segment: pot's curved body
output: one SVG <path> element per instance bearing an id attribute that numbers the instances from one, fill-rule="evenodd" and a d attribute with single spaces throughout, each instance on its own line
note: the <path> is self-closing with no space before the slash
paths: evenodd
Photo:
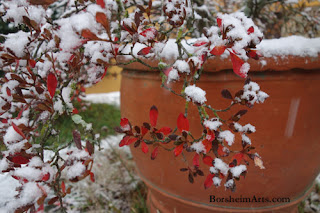
<path id="1" fill-rule="evenodd" d="M 241 124 L 250 123 L 256 127 L 257 132 L 250 135 L 253 144 L 264 161 L 265 170 L 261 170 L 251 162 L 245 179 L 241 178 L 234 193 L 225 190 L 223 185 L 218 188 L 212 187 L 206 190 L 203 186 L 205 177 L 196 177 L 193 184 L 189 183 L 187 174 L 178 170 L 186 166 L 182 156 L 174 157 L 173 153 L 159 149 L 159 154 L 155 160 L 150 160 L 150 153 L 144 154 L 140 148 L 130 148 L 137 165 L 138 172 L 149 188 L 148 202 L 151 212 L 171 213 L 216 212 L 296 212 L 296 206 L 312 187 L 314 180 L 320 171 L 320 129 L 320 70 L 306 70 L 298 69 L 287 71 L 275 71 L 253 72 L 249 74 L 252 80 L 258 83 L 263 91 L 267 92 L 271 97 L 263 104 L 257 104 L 240 120 Z M 152 105 L 156 105 L 159 111 L 158 127 L 166 126 L 175 127 L 178 114 L 184 111 L 184 100 L 172 94 L 168 91 L 160 87 L 161 83 L 158 73 L 132 70 L 122 72 L 121 99 L 121 109 L 122 117 L 127 117 L 133 125 L 139 125 L 149 120 L 149 110 Z M 243 87 L 244 80 L 237 77 L 233 72 L 229 71 L 204 73 L 197 85 L 206 91 L 208 104 L 217 109 L 225 108 L 231 103 L 220 95 L 222 89 L 228 89 L 233 94 Z M 189 104 L 188 118 L 190 122 L 190 132 L 198 137 L 202 131 L 196 106 Z M 246 109 L 246 106 L 237 106 L 221 116 L 227 118 L 241 109 Z M 174 90 L 181 90 L 181 82 L 171 84 Z M 199 162 L 206 176 L 209 172 L 208 167 Z M 187 159 L 191 162 L 193 156 L 186 153 Z M 215 202 L 210 202 L 210 196 L 215 196 Z M 236 143 L 241 144 L 238 139 Z"/>

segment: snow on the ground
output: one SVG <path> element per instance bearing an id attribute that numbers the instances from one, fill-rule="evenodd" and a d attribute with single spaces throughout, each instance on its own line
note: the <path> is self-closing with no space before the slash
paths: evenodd
<path id="1" fill-rule="evenodd" d="M 112 104 L 118 106 L 120 106 L 120 93 L 118 90 L 117 92 L 103 93 L 93 94 L 89 94 L 83 99 L 85 100 L 94 103 L 101 103 Z"/>

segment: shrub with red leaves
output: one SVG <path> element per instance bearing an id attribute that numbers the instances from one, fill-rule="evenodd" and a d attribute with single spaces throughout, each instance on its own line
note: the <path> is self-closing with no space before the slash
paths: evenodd
<path id="1" fill-rule="evenodd" d="M 184 113 L 177 114 L 177 127 L 158 127 L 157 123 L 160 112 L 156 106 L 152 106 L 149 113 L 149 122 L 133 126 L 129 118 L 122 118 L 116 131 L 125 135 L 119 145 L 140 147 L 143 153 L 150 155 L 151 160 L 158 160 L 160 151 L 165 147 L 170 147 L 174 157 L 183 157 L 183 152 L 194 152 L 192 162 L 179 170 L 184 172 L 188 171 L 188 180 L 193 183 L 196 176 L 204 176 L 201 160 L 208 166 L 209 174 L 204 184 L 206 189 L 213 185 L 219 186 L 224 179 L 225 187 L 235 191 L 235 181 L 247 173 L 246 165 L 250 159 L 263 170 L 262 158 L 254 150 L 249 135 L 256 130 L 251 124 L 242 125 L 237 122 L 248 110 L 241 110 L 228 119 L 223 119 L 220 114 L 236 105 L 251 107 L 256 103 L 261 103 L 269 96 L 260 90 L 259 85 L 247 78 L 250 65 L 245 61 L 249 58 L 258 59 L 263 56 L 254 49 L 262 38 L 262 34 L 252 21 L 242 13 L 226 14 L 218 14 L 216 26 L 205 29 L 201 38 L 197 38 L 191 46 L 187 39 L 195 30 L 187 23 L 194 23 L 196 16 L 189 1 L 179 0 L 165 0 L 160 7 L 150 1 L 131 1 L 102 0 L 92 1 L 85 0 L 77 1 L 66 0 L 62 9 L 59 1 L 45 0 L 19 1 L 9 0 L 1 3 L 0 12 L 3 20 L 24 30 L 4 36 L 4 42 L 0 44 L 0 69 L 4 71 L 4 76 L 0 78 L 1 85 L 0 100 L 0 141 L 6 148 L 0 161 L 0 172 L 9 174 L 19 182 L 17 199 L 6 205 L 16 212 L 31 211 L 43 211 L 45 202 L 49 205 L 59 205 L 64 212 L 63 198 L 72 190 L 66 186 L 68 181 L 77 182 L 87 177 L 94 181 L 94 175 L 91 171 L 93 161 L 94 145 L 99 142 L 92 129 L 92 125 L 86 123 L 78 113 L 82 108 L 74 108 L 74 102 L 80 102 L 85 93 L 85 88 L 98 82 L 108 74 L 108 68 L 112 65 L 123 65 L 138 62 L 153 70 L 158 70 L 162 79 L 162 87 L 186 101 Z M 219 110 L 207 105 L 206 92 L 196 85 L 202 74 L 203 66 L 209 58 L 230 55 L 235 74 L 246 79 L 244 87 L 233 95 L 227 90 L 222 90 L 222 96 L 232 102 L 228 108 Z M 73 141 L 62 142 L 57 146 L 47 143 L 50 138 L 59 139 L 55 121 L 62 116 L 69 116 L 79 129 L 72 130 Z M 188 102 L 193 102 L 199 110 L 203 132 L 199 138 L 195 138 L 189 125 Z M 168 83 L 181 80 L 184 86 L 178 91 L 172 90 Z M 231 146 L 236 143 L 235 136 L 241 137 L 242 150 L 232 150 Z M 154 67 L 145 59 L 154 59 L 160 62 Z M 224 162 L 222 158 L 232 155 L 232 162 Z M 57 12 L 54 20 L 47 17 L 53 11 Z M 49 198 L 50 190 L 54 192 L 54 196 Z M 47 151 L 52 153 L 48 160 Z M 61 152 L 69 146 L 68 152 Z M 26 197 L 30 193 L 33 197 Z"/>

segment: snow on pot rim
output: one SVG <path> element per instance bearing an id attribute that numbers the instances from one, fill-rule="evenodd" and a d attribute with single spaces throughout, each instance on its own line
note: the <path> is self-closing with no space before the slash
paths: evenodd
<path id="1" fill-rule="evenodd" d="M 263 39 L 260 44 L 257 45 L 257 51 L 263 55 L 259 60 L 250 59 L 247 61 L 250 65 L 250 71 L 285 71 L 295 69 L 306 69 L 311 70 L 319 68 L 320 56 L 320 37 L 314 38 L 308 38 L 300 36 L 290 36 L 277 39 Z M 204 65 L 204 70 L 208 72 L 214 72 L 232 69 L 232 64 L 229 55 L 229 51 L 224 51 L 226 52 L 219 57 L 210 57 Z M 175 43 L 176 39 L 170 39 L 159 56 L 167 63 L 173 63 L 179 56 L 177 44 Z M 138 62 L 134 62 L 128 65 L 120 65 L 127 70 L 133 70 L 150 71 L 150 68 Z M 144 62 L 153 67 L 157 67 L 159 61 L 153 58 L 147 59 L 140 57 L 139 58 Z M 189 39 L 187 45 L 185 41 L 183 42 L 184 46 L 191 49 L 197 48 L 190 45 L 197 40 L 195 39 Z M 141 45 L 136 44 L 132 52 L 137 56 L 138 51 L 146 46 L 139 44 Z M 130 56 L 121 56 L 119 61 L 127 61 L 131 60 Z M 152 70 L 156 71 L 157 69 Z"/>

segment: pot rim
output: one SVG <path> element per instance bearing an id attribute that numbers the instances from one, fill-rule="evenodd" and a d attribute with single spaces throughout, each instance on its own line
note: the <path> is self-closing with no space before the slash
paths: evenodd
<path id="1" fill-rule="evenodd" d="M 314 70 L 320 68 L 320 55 L 319 53 L 317 57 L 304 56 L 306 57 L 299 56 L 295 56 L 291 55 L 283 56 L 261 57 L 258 61 L 250 58 L 247 62 L 250 64 L 250 68 L 249 72 L 274 71 L 286 71 L 295 69 L 308 70 Z M 214 57 L 207 60 L 204 65 L 204 72 L 217 72 L 227 70 L 232 70 L 232 63 L 230 57 L 226 58 Z M 155 71 L 159 71 L 159 69 L 150 69 L 149 67 L 142 64 L 138 62 L 134 62 L 127 65 L 119 65 L 124 69 L 129 70 L 150 71 L 154 72 Z M 141 61 L 153 67 L 158 67 L 159 60 L 149 60 L 140 58 Z M 165 61 L 165 63 L 173 63 L 173 61 Z M 118 61 L 128 61 L 126 60 L 120 60 Z"/>

